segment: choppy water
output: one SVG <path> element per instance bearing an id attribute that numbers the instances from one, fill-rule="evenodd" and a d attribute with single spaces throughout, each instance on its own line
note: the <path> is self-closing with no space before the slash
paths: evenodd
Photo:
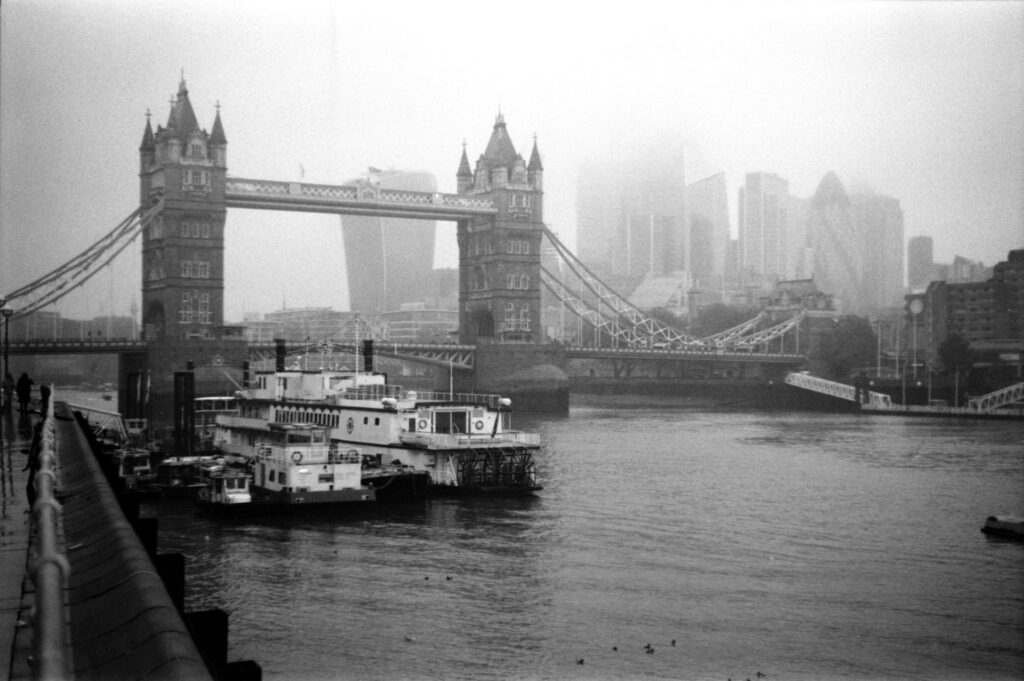
<path id="1" fill-rule="evenodd" d="M 1024 424 L 797 413 L 712 413 L 676 408 L 611 409 L 574 407 L 569 418 L 517 419 L 517 426 L 541 431 L 546 445 L 537 460 L 544 491 L 535 499 L 494 502 L 435 500 L 422 509 L 355 518 L 318 518 L 273 523 L 217 520 L 196 516 L 189 504 L 161 504 L 160 550 L 186 553 L 189 608 L 225 608 L 230 614 L 230 660 L 255 659 L 268 679 L 755 679 L 758 671 L 773 679 L 1024 679 L 1024 544 L 988 538 L 978 530 L 989 513 L 1024 513 Z"/>

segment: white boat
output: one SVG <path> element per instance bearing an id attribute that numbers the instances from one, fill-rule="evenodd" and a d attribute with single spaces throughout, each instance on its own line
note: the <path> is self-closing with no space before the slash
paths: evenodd
<path id="1" fill-rule="evenodd" d="M 218 415 L 215 446 L 222 451 L 251 457 L 255 440 L 275 423 L 315 423 L 329 430 L 331 440 L 342 446 L 358 446 L 366 458 L 380 466 L 400 465 L 429 473 L 434 493 L 522 495 L 538 491 L 532 454 L 541 446 L 538 434 L 511 430 L 510 402 L 495 395 L 414 392 L 387 383 L 384 374 L 343 371 L 280 370 L 256 373 L 250 389 L 238 393 L 238 415 Z"/>
<path id="2" fill-rule="evenodd" d="M 197 505 L 214 510 L 233 511 L 251 504 L 252 498 L 250 487 L 251 476 L 247 471 L 235 468 L 222 466 L 206 472 L 204 476 L 205 486 L 199 491 L 196 501 Z"/>
<path id="3" fill-rule="evenodd" d="M 255 507 L 267 507 L 285 510 L 296 507 L 353 504 L 371 504 L 377 500 L 374 490 L 362 484 L 362 456 L 358 450 L 351 448 L 341 448 L 330 441 L 326 427 L 310 424 L 282 424 L 272 423 L 255 441 L 255 456 L 253 460 L 250 504 Z"/>
<path id="4" fill-rule="evenodd" d="M 981 529 L 984 533 L 992 535 L 1015 539 L 1024 539 L 1024 518 L 1012 516 L 996 516 L 992 515 L 987 517 L 985 523 Z"/>

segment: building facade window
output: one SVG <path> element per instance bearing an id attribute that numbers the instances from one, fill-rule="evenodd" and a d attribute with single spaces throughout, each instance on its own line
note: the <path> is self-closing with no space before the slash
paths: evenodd
<path id="1" fill-rule="evenodd" d="M 197 169 L 187 169 L 183 172 L 182 181 L 184 191 L 199 191 L 208 192 L 210 189 L 210 175 L 209 171 Z"/>

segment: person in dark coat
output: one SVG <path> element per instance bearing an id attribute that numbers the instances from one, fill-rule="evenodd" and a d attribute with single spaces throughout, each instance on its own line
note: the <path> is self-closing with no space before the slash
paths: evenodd
<path id="1" fill-rule="evenodd" d="M 29 506 L 30 510 L 34 504 L 36 497 L 35 479 L 41 463 L 40 459 L 41 451 L 42 429 L 43 424 L 40 422 L 35 426 L 33 438 L 30 446 L 28 459 L 23 470 L 29 473 L 26 485 L 26 490 Z"/>
<path id="2" fill-rule="evenodd" d="M 31 396 L 31 388 L 34 383 L 29 377 L 25 371 L 17 381 L 16 390 L 19 403 L 19 409 L 21 414 L 26 414 Z"/>

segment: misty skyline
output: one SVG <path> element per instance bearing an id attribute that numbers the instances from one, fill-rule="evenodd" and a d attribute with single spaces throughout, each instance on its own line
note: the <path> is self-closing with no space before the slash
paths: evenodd
<path id="1" fill-rule="evenodd" d="M 737 189 L 749 172 L 771 172 L 787 179 L 793 196 L 809 197 L 830 170 L 848 186 L 864 184 L 901 202 L 907 236 L 932 235 L 939 262 L 959 255 L 991 265 L 1024 243 L 1024 2 L 687 3 L 671 9 L 641 2 L 631 14 L 597 7 L 585 15 L 536 2 L 491 9 L 468 3 L 404 4 L 384 8 L 344 7 L 330 2 L 201 4 L 8 0 L 0 10 L 0 295 L 67 261 L 120 222 L 138 203 L 138 151 L 148 109 L 155 125 L 166 122 L 169 97 L 184 74 L 201 128 L 210 129 L 218 103 L 228 141 L 228 166 L 231 176 L 339 184 L 373 167 L 426 171 L 436 176 L 439 191 L 452 192 L 463 140 L 471 161 L 481 154 L 499 108 L 520 154 L 537 138 L 545 169 L 545 222 L 576 249 L 576 181 L 584 159 L 614 159 L 616 150 L 655 136 L 688 149 L 688 184 L 718 171 L 727 174 L 730 225 L 735 232 Z M 243 310 L 278 310 L 281 305 L 347 307 L 339 217 L 233 210 L 228 213 L 226 253 L 226 318 L 240 320 Z M 93 315 L 128 311 L 128 295 L 138 299 L 140 263 L 126 251 L 114 266 L 56 308 Z M 454 225 L 440 222 L 437 265 L 453 266 Z"/>

